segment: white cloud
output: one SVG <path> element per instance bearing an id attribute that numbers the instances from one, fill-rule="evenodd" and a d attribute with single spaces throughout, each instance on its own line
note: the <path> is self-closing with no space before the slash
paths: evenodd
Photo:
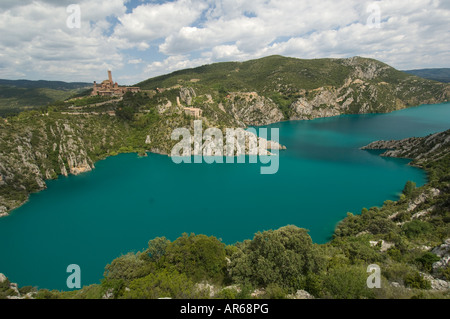
<path id="1" fill-rule="evenodd" d="M 56 5 L 56 1 L 33 1 L 21 6 L 17 5 L 11 7 L 7 10 L 0 10 L 0 32 L 2 36 L 0 42 L 0 50 L 4 59 L 4 67 L 0 69 L 0 77 L 7 77 L 15 74 L 44 79 L 77 80 L 91 81 L 95 74 L 108 68 L 114 67 L 118 68 L 123 65 L 122 57 L 118 50 L 124 44 L 118 39 L 108 38 L 105 33 L 111 26 L 107 20 L 109 16 L 125 13 L 124 0 L 103 0 L 95 2 L 87 1 L 81 1 L 81 29 L 68 29 L 66 22 L 68 15 L 65 6 Z"/>
<path id="2" fill-rule="evenodd" d="M 149 42 L 156 39 L 163 38 L 177 31 L 185 25 L 189 25 L 199 19 L 201 14 L 207 7 L 203 1 L 183 0 L 179 0 L 174 2 L 169 2 L 161 4 L 144 4 L 135 8 L 132 12 L 119 17 L 120 25 L 115 29 L 114 36 L 120 38 L 125 38 L 132 43 L 136 43 Z"/>
<path id="3" fill-rule="evenodd" d="M 141 59 L 130 59 L 129 61 L 128 59 L 128 64 L 139 64 L 143 63 L 143 60 Z"/>
<path id="4" fill-rule="evenodd" d="M 138 3 L 137 7 L 127 11 L 128 0 L 80 0 L 82 29 L 69 29 L 66 25 L 67 14 L 66 7 L 74 0 L 29 0 L 19 1 L 3 0 L 0 13 L 0 77 L 28 77 L 80 81 L 91 81 L 103 75 L 106 69 L 112 68 L 119 79 L 140 81 L 147 77 L 218 61 L 245 60 L 275 54 L 304 58 L 345 57 L 358 55 L 376 58 L 401 69 L 428 67 L 447 67 L 450 60 L 450 44 L 446 39 L 450 38 L 450 6 L 446 0 L 347 0 L 343 1 L 329 0 L 314 1 L 298 0 L 178 0 L 159 3 L 154 1 Z M 367 23 L 370 12 L 366 10 L 371 3 L 379 6 L 381 15 L 380 28 L 369 28 Z"/>
<path id="5" fill-rule="evenodd" d="M 223 0 L 213 9 L 209 12 L 208 19 L 201 28 L 193 27 L 182 27 L 178 32 L 167 37 L 165 41 L 160 47 L 161 52 L 168 54 L 175 54 L 186 53 L 195 49 L 202 49 L 229 42 L 233 42 L 238 45 L 239 49 L 249 52 L 255 52 L 267 46 L 280 37 L 290 37 L 307 33 L 313 30 L 327 30 L 347 25 L 359 17 L 361 10 L 357 11 L 354 7 L 360 7 L 359 1 L 343 1 L 339 2 L 330 0 L 313 2 L 307 1 L 286 0 L 282 1 L 256 1 L 248 2 Z"/>
<path id="6" fill-rule="evenodd" d="M 173 71 L 182 69 L 191 68 L 211 63 L 210 62 L 210 59 L 206 57 L 194 59 L 191 59 L 187 56 L 183 55 L 179 55 L 175 56 L 171 56 L 162 61 L 157 61 L 150 64 L 145 68 L 143 76 L 147 77 L 153 77 L 165 73 L 169 73 Z"/>

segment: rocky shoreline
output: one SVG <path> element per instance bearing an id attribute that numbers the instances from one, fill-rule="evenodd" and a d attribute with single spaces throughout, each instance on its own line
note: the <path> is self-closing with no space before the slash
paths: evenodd
<path id="1" fill-rule="evenodd" d="M 399 140 L 381 141 L 376 141 L 368 145 L 361 148 L 363 150 L 382 150 L 386 151 L 379 156 L 415 159 L 414 160 L 414 165 L 419 166 L 425 161 L 432 160 L 437 160 L 448 153 L 450 146 L 450 130 L 448 130 L 443 132 L 432 134 L 425 137 L 416 137 Z"/>

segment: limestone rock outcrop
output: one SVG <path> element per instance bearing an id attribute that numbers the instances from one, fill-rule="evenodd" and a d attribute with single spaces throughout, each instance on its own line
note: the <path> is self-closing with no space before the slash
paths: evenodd
<path id="1" fill-rule="evenodd" d="M 409 138 L 401 140 L 379 141 L 374 142 L 361 148 L 367 150 L 373 149 L 380 150 L 387 150 L 380 156 L 398 157 L 415 159 L 418 164 L 426 160 L 433 159 L 438 159 L 446 154 L 450 148 L 450 130 L 448 130 L 443 132 L 430 135 L 426 137 L 413 138 Z"/>
<path id="2" fill-rule="evenodd" d="M 433 266 L 433 271 L 436 273 L 441 269 L 448 267 L 450 267 L 450 238 L 447 238 L 443 244 L 439 246 L 434 248 L 431 252 L 441 258 L 440 259 L 440 260 L 434 263 L 433 262 L 432 268 Z"/>

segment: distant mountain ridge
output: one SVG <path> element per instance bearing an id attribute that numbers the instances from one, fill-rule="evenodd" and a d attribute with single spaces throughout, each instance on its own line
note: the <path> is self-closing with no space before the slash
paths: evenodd
<path id="1" fill-rule="evenodd" d="M 450 68 L 431 68 L 429 69 L 424 69 L 408 70 L 404 71 L 404 72 L 418 76 L 427 79 L 441 82 L 446 83 L 450 83 Z"/>
<path id="2" fill-rule="evenodd" d="M 82 82 L 73 82 L 53 81 L 39 80 L 35 81 L 22 79 L 18 80 L 14 80 L 0 79 L 0 86 L 11 86 L 21 88 L 45 88 L 59 90 L 71 90 L 90 87 L 93 84 Z"/>
<path id="3" fill-rule="evenodd" d="M 59 81 L 49 81 L 41 80 L 37 81 L 23 80 L 10 80 L 0 79 L 0 116 L 17 113 L 24 110 L 32 109 L 52 103 L 57 101 L 64 100 L 89 88 L 91 85 L 90 83 L 76 82 L 71 83 Z"/>

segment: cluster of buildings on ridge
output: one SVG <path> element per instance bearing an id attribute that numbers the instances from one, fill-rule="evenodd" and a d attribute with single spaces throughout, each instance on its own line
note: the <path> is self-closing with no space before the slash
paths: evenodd
<path id="1" fill-rule="evenodd" d="M 113 82 L 112 78 L 112 74 L 110 70 L 108 70 L 108 80 L 105 80 L 99 84 L 94 80 L 93 86 L 93 90 L 91 94 L 93 96 L 104 96 L 108 97 L 121 96 L 128 92 L 135 93 L 140 92 L 140 87 L 135 87 L 119 86 L 117 82 Z M 202 116 L 203 110 L 198 108 L 184 107 L 185 113 L 194 117 L 198 118 Z M 178 104 L 179 102 L 178 98 L 177 100 Z"/>
<path id="2" fill-rule="evenodd" d="M 112 75 L 111 71 L 108 71 L 108 80 L 104 80 L 101 84 L 97 84 L 95 80 L 93 86 L 92 96 L 105 96 L 110 97 L 117 96 L 121 96 L 128 92 L 136 93 L 141 91 L 139 87 L 133 87 L 119 86 L 117 82 L 113 82 Z"/>

